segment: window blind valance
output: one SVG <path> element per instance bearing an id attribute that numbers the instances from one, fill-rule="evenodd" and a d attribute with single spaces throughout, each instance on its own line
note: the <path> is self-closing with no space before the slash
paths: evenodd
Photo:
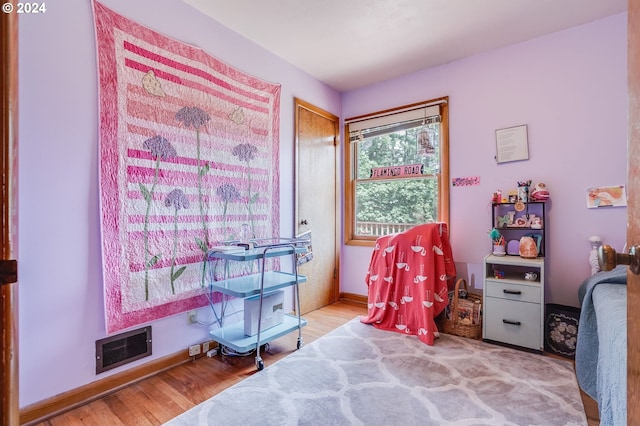
<path id="1" fill-rule="evenodd" d="M 372 117 L 356 121 L 346 122 L 349 126 L 350 142 L 354 142 L 365 138 L 378 136 L 417 127 L 426 124 L 440 122 L 440 109 L 439 105 L 430 105 L 409 110 Z"/>
<path id="2" fill-rule="evenodd" d="M 440 116 L 440 108 L 439 103 L 435 105 L 429 105 L 403 111 L 393 112 L 389 112 L 388 114 L 378 115 L 358 120 L 347 120 L 345 123 L 349 125 L 350 132 L 355 132 L 366 129 L 371 128 L 386 126 L 397 123 L 407 122 L 421 120 L 434 116 Z"/>

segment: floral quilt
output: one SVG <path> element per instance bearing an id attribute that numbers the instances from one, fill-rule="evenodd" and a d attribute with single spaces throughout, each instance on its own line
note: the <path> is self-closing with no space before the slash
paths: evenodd
<path id="1" fill-rule="evenodd" d="M 239 238 L 240 229 L 247 229 L 251 237 L 268 238 L 279 235 L 279 213 L 278 198 L 279 178 L 278 157 L 280 85 L 266 82 L 241 72 L 194 47 L 169 38 L 115 13 L 98 2 L 94 2 L 99 84 L 99 176 L 106 328 L 108 333 L 209 304 L 208 283 L 220 272 L 207 262 L 207 250 L 225 241 Z"/>

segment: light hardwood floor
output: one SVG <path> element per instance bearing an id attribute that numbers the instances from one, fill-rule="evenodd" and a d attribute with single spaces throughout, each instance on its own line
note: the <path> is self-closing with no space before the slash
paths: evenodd
<path id="1" fill-rule="evenodd" d="M 37 424 L 39 426 L 116 425 L 160 425 L 238 382 L 256 373 L 254 356 L 242 357 L 224 357 L 218 356 L 211 358 L 203 357 L 143 380 L 95 401 Z M 366 314 L 366 306 L 358 303 L 341 301 L 304 315 L 309 324 L 303 328 L 304 343 L 309 343 L 313 341 L 357 316 Z M 292 333 L 271 343 L 268 353 L 261 353 L 266 367 L 296 350 L 297 333 Z M 588 396 L 582 395 L 589 426 L 599 425 L 597 406 Z"/>
<path id="2" fill-rule="evenodd" d="M 223 357 L 219 355 L 213 358 L 202 357 L 131 385 L 107 396 L 37 424 L 43 426 L 109 425 L 114 426 L 160 425 L 213 396 L 236 383 L 256 373 L 255 356 L 239 357 Z M 306 345 L 357 316 L 366 314 L 366 305 L 352 302 L 338 302 L 304 315 L 309 324 L 301 330 Z M 260 353 L 266 367 L 296 350 L 297 333 L 291 333 L 271 343 L 268 353 Z"/>

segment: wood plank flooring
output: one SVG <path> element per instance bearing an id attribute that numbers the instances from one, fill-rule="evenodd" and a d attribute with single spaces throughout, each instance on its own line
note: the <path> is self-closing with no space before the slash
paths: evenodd
<path id="1" fill-rule="evenodd" d="M 149 378 L 133 384 L 102 398 L 37 424 L 37 426 L 120 425 L 133 426 L 160 425 L 238 382 L 256 373 L 253 355 L 245 357 L 223 357 L 219 355 L 213 358 L 204 357 L 160 373 Z M 366 314 L 366 306 L 356 302 L 341 301 L 304 315 L 308 322 L 307 326 L 303 328 L 303 338 L 306 345 L 357 316 Z M 266 367 L 296 350 L 297 333 L 292 333 L 271 343 L 269 351 L 261 354 Z M 599 425 L 597 406 L 588 396 L 582 395 L 589 426 Z"/>
<path id="2" fill-rule="evenodd" d="M 215 395 L 236 383 L 256 373 L 255 359 L 253 355 L 245 357 L 223 357 L 219 355 L 213 358 L 203 357 L 171 369 L 129 386 L 100 399 L 37 424 L 39 426 L 66 426 L 89 425 L 131 426 L 160 425 Z M 304 315 L 309 324 L 302 329 L 304 343 L 308 344 L 359 315 L 366 315 L 366 305 L 347 301 L 330 305 Z M 266 369 L 271 364 L 295 351 L 297 342 L 297 333 L 292 333 L 272 342 L 267 353 L 261 353 Z"/>

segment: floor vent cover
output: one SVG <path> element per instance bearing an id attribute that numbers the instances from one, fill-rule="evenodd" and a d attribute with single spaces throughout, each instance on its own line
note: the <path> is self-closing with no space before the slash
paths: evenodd
<path id="1" fill-rule="evenodd" d="M 143 328 L 108 337 L 96 341 L 96 374 L 121 366 L 152 354 L 151 325 Z"/>

